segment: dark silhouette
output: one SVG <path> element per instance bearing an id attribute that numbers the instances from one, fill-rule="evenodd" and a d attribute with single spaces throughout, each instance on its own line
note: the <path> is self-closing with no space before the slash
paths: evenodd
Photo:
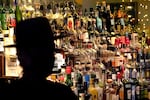
<path id="1" fill-rule="evenodd" d="M 50 27 L 49 21 L 47 18 L 43 17 L 37 17 L 35 18 L 27 19 L 18 23 L 17 23 L 15 31 L 16 41 L 15 48 L 16 46 L 17 51 L 17 55 L 21 65 L 23 69 L 23 76 L 19 79 L 15 81 L 14 81 L 9 85 L 0 89 L 1 92 L 0 95 L 5 96 L 3 100 L 6 100 L 7 97 L 12 99 L 13 100 L 20 99 L 18 100 L 26 99 L 31 100 L 31 99 L 35 100 L 37 99 L 44 100 L 48 99 L 49 100 L 77 100 L 77 97 L 71 89 L 71 88 L 65 85 L 47 80 L 46 81 L 46 77 L 52 73 L 52 69 L 54 65 L 54 53 L 55 49 L 54 42 L 54 37 L 52 31 Z"/>

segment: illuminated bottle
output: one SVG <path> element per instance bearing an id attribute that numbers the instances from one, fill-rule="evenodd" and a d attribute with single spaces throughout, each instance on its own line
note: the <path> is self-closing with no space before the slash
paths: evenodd
<path id="1" fill-rule="evenodd" d="M 15 13 L 13 8 L 12 8 L 10 0 L 7 0 L 8 5 L 9 17 L 9 21 L 10 19 L 9 23 L 9 27 L 15 27 L 16 25 Z"/>
<path id="2" fill-rule="evenodd" d="M 18 2 L 19 1 L 15 0 L 16 7 L 15 11 L 16 23 L 20 22 L 22 19 L 22 10 L 21 12 L 20 8 L 18 4 Z"/>
<path id="3" fill-rule="evenodd" d="M 7 30 L 7 26 L 6 17 L 6 11 L 5 4 L 2 0 L 1 3 L 2 1 L 2 5 L 1 18 L 1 22 L 2 28 L 3 30 Z"/>
<path id="4" fill-rule="evenodd" d="M 90 80 L 88 91 L 91 95 L 91 96 L 90 100 L 98 100 L 98 92 L 95 87 L 94 84 L 94 79 L 92 77 Z"/>

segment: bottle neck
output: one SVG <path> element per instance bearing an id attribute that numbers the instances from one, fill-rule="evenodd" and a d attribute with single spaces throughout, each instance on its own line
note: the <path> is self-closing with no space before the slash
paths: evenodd
<path id="1" fill-rule="evenodd" d="M 94 79 L 91 79 L 89 85 L 89 87 L 94 87 Z"/>

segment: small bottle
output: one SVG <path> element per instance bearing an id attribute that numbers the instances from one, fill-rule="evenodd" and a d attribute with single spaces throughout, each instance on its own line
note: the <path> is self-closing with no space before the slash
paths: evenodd
<path id="1" fill-rule="evenodd" d="M 67 66 L 66 69 L 66 82 L 65 80 L 66 85 L 70 87 L 74 85 L 73 84 L 71 77 L 71 66 Z"/>

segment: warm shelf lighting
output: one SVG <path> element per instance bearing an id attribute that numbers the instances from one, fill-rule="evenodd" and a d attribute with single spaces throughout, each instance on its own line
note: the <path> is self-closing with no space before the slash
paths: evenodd
<path id="1" fill-rule="evenodd" d="M 138 12 L 138 14 L 141 14 L 141 12 Z"/>
<path id="2" fill-rule="evenodd" d="M 149 19 L 146 19 L 146 21 L 149 21 Z"/>

